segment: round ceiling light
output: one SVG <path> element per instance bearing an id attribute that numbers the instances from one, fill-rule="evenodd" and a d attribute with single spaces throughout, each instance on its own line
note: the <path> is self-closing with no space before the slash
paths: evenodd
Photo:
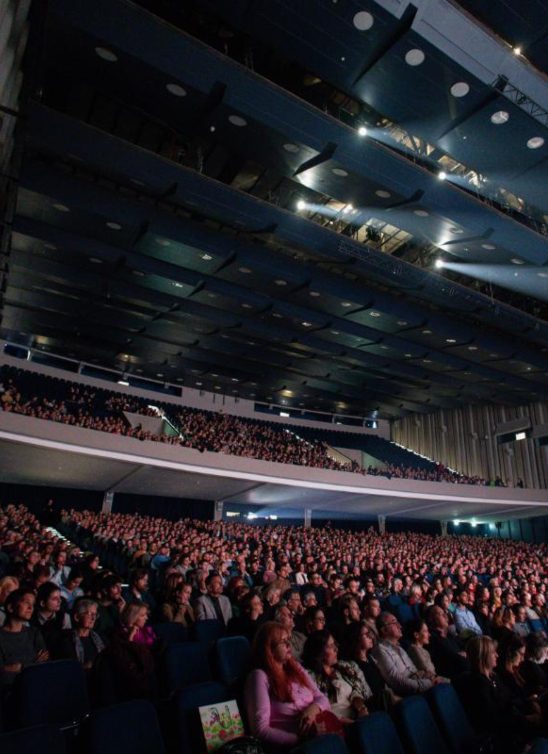
<path id="1" fill-rule="evenodd" d="M 333 168 L 332 171 L 333 174 L 342 177 L 347 177 L 349 173 L 345 170 L 341 168 Z"/>
<path id="2" fill-rule="evenodd" d="M 385 190 L 381 189 L 375 191 L 375 195 L 381 198 L 389 198 L 391 197 L 391 193 Z"/>
<path id="3" fill-rule="evenodd" d="M 511 263 L 517 265 L 521 265 L 525 264 L 525 261 L 519 258 L 515 257 L 513 258 L 511 258 Z"/>
<path id="4" fill-rule="evenodd" d="M 537 275 L 542 278 L 548 278 L 548 272 L 538 272 Z"/>
<path id="5" fill-rule="evenodd" d="M 425 210 L 419 209 L 413 211 L 416 216 L 422 217 L 426 217 L 429 216 L 429 212 Z"/>
<path id="6" fill-rule="evenodd" d="M 544 138 L 539 136 L 538 136 L 530 138 L 527 142 L 527 147 L 530 149 L 537 149 L 543 146 L 544 144 Z"/>
<path id="7" fill-rule="evenodd" d="M 174 83 L 167 83 L 166 86 L 167 91 L 173 95 L 179 97 L 184 97 L 187 95 L 187 91 L 183 87 L 178 84 Z"/>
<path id="8" fill-rule="evenodd" d="M 496 125 L 500 125 L 506 123 L 509 119 L 509 113 L 503 110 L 499 110 L 491 115 L 490 119 L 492 123 Z"/>
<path id="9" fill-rule="evenodd" d="M 285 286 L 287 285 L 287 281 L 283 279 L 278 279 L 274 281 L 275 285 L 280 286 Z"/>
<path id="10" fill-rule="evenodd" d="M 122 226 L 122 225 L 116 222 L 111 221 L 107 221 L 109 222 L 106 222 L 107 227 L 113 230 L 121 230 Z"/>
<path id="11" fill-rule="evenodd" d="M 109 49 L 99 46 L 95 48 L 95 53 L 103 60 L 109 62 L 117 62 L 118 58 L 116 54 Z"/>
<path id="12" fill-rule="evenodd" d="M 367 31 L 373 26 L 374 22 L 374 18 L 370 12 L 364 11 L 359 11 L 354 15 L 353 19 L 353 23 L 354 27 L 360 31 Z"/>
<path id="13" fill-rule="evenodd" d="M 239 267 L 238 270 L 240 273 L 245 274 L 249 274 L 253 271 L 250 268 L 246 267 Z"/>
<path id="14" fill-rule="evenodd" d="M 157 238 L 156 241 L 159 245 L 166 247 L 170 246 L 171 244 L 172 243 L 168 240 L 163 238 Z"/>
<path id="15" fill-rule="evenodd" d="M 467 95 L 470 90 L 470 86 L 465 82 L 457 82 L 451 86 L 450 91 L 451 95 L 456 98 L 461 98 Z"/>
<path id="16" fill-rule="evenodd" d="M 233 114 L 228 117 L 229 122 L 233 125 L 238 127 L 242 127 L 247 126 L 247 121 L 242 117 L 238 115 Z"/>
<path id="17" fill-rule="evenodd" d="M 67 213 L 70 212 L 70 208 L 65 205 L 61 203 L 56 203 L 52 205 L 58 211 Z"/>
<path id="18" fill-rule="evenodd" d="M 415 48 L 408 51 L 405 56 L 405 61 L 408 65 L 413 66 L 417 66 L 423 63 L 425 59 L 425 55 L 423 51 L 417 48 Z"/>
<path id="19" fill-rule="evenodd" d="M 287 143 L 283 145 L 283 149 L 288 152 L 291 153 L 296 153 L 300 150 L 299 149 L 298 145 L 291 143 Z"/>
<path id="20" fill-rule="evenodd" d="M 481 247 L 486 250 L 493 250 L 497 247 L 495 245 L 487 243 L 483 243 L 485 244 L 481 244 Z"/>

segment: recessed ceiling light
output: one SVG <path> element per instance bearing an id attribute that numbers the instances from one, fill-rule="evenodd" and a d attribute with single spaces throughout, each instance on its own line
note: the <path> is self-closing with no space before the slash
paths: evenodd
<path id="1" fill-rule="evenodd" d="M 352 307 L 352 302 L 344 301 L 340 303 L 343 308 L 348 308 Z"/>
<path id="2" fill-rule="evenodd" d="M 283 145 L 283 149 L 290 153 L 297 153 L 299 150 L 299 146 L 293 143 L 287 143 Z"/>
<path id="3" fill-rule="evenodd" d="M 211 373 L 211 375 L 213 378 L 217 378 L 220 376 L 216 373 Z"/>
<path id="4" fill-rule="evenodd" d="M 429 212 L 425 210 L 419 209 L 413 211 L 416 216 L 423 217 L 427 217 L 429 214 Z"/>
<path id="5" fill-rule="evenodd" d="M 285 286 L 287 285 L 287 281 L 282 279 L 278 279 L 274 281 L 275 285 L 280 286 Z"/>
<path id="6" fill-rule="evenodd" d="M 245 267 L 239 267 L 238 270 L 240 273 L 245 274 L 249 274 L 253 271 L 249 268 Z"/>
<path id="7" fill-rule="evenodd" d="M 491 115 L 490 119 L 493 124 L 498 125 L 504 124 L 508 121 L 510 116 L 508 112 L 503 110 L 499 110 Z"/>
<path id="8" fill-rule="evenodd" d="M 238 115 L 233 114 L 228 117 L 229 122 L 233 125 L 238 127 L 242 127 L 247 126 L 247 121 L 242 117 Z"/>
<path id="9" fill-rule="evenodd" d="M 548 272 L 538 272 L 537 275 L 542 278 L 548 278 Z"/>
<path id="10" fill-rule="evenodd" d="M 296 209 L 299 211 L 301 211 L 305 209 L 306 207 L 307 206 L 305 201 L 301 199 L 302 200 L 298 200 L 296 204 Z"/>
<path id="11" fill-rule="evenodd" d="M 69 207 L 61 203 L 54 203 L 52 206 L 58 211 L 67 213 L 71 211 L 70 210 Z"/>
<path id="12" fill-rule="evenodd" d="M 423 361 L 422 359 L 423 363 L 432 363 L 430 359 L 423 359 Z"/>
<path id="13" fill-rule="evenodd" d="M 231 381 L 236 383 L 240 380 L 237 378 L 231 378 Z"/>
<path id="14" fill-rule="evenodd" d="M 311 327 L 312 325 L 313 324 L 307 321 L 303 321 L 301 324 L 305 327 Z"/>
<path id="15" fill-rule="evenodd" d="M 413 66 L 417 66 L 423 63 L 425 59 L 425 55 L 423 51 L 417 48 L 415 48 L 408 51 L 405 56 L 405 61 L 408 65 Z"/>
<path id="16" fill-rule="evenodd" d="M 461 234 L 463 233 L 463 229 L 454 226 L 449 228 L 449 231 L 454 234 Z"/>
<path id="17" fill-rule="evenodd" d="M 211 299 L 215 299 L 217 296 L 218 295 L 212 292 L 208 292 L 207 295 L 207 297 Z"/>
<path id="18" fill-rule="evenodd" d="M 160 377 L 164 377 L 164 374 L 162 373 L 156 373 L 156 376 L 162 378 Z"/>
<path id="19" fill-rule="evenodd" d="M 513 53 L 517 56 L 521 55 L 521 53 L 522 51 L 520 46 L 517 46 L 513 48 Z"/>
<path id="20" fill-rule="evenodd" d="M 450 344 L 455 344 L 457 342 L 456 339 L 449 338 L 445 340 L 447 341 L 446 342 Z"/>
<path id="21" fill-rule="evenodd" d="M 171 245 L 171 243 L 169 240 L 162 238 L 157 238 L 155 239 L 158 244 L 162 246 L 167 247 Z"/>
<path id="22" fill-rule="evenodd" d="M 173 285 L 178 288 L 183 288 L 183 284 L 182 284 L 178 282 L 174 282 Z"/>
<path id="23" fill-rule="evenodd" d="M 216 385 L 215 384 L 214 389 L 219 390 L 221 389 L 221 386 L 220 385 Z"/>
<path id="24" fill-rule="evenodd" d="M 332 173 L 335 175 L 342 177 L 347 177 L 349 173 L 345 170 L 341 168 L 332 168 Z"/>
<path id="25" fill-rule="evenodd" d="M 367 136 L 368 131 L 366 126 L 360 125 L 357 130 L 358 134 L 358 135 L 363 137 Z"/>
<path id="26" fill-rule="evenodd" d="M 450 91 L 451 95 L 456 98 L 460 98 L 466 96 L 470 90 L 470 86 L 465 82 L 457 82 L 451 86 Z"/>
<path id="27" fill-rule="evenodd" d="M 412 354 L 408 353 L 406 353 L 405 352 L 404 357 L 408 358 L 412 357 Z"/>
<path id="28" fill-rule="evenodd" d="M 252 305 L 248 303 L 242 303 L 242 308 L 247 309 L 251 309 L 252 307 Z"/>
<path id="29" fill-rule="evenodd" d="M 201 259 L 205 261 L 211 261 L 213 257 L 210 255 L 206 253 L 205 253 L 201 255 Z"/>
<path id="30" fill-rule="evenodd" d="M 422 334 L 432 334 L 432 331 L 428 329 L 424 329 L 422 332 Z"/>
<path id="31" fill-rule="evenodd" d="M 539 136 L 538 136 L 530 138 L 527 142 L 527 147 L 530 149 L 536 149 L 542 147 L 544 143 L 544 138 Z"/>
<path id="32" fill-rule="evenodd" d="M 478 349 L 478 347 L 476 346 L 470 345 L 472 346 L 468 346 L 468 350 L 471 351 L 477 351 Z"/>
<path id="33" fill-rule="evenodd" d="M 401 326 L 405 326 L 409 323 L 406 321 L 402 320 L 398 320 L 397 323 L 397 325 Z"/>
<path id="34" fill-rule="evenodd" d="M 122 227 L 121 224 L 112 221 L 108 221 L 106 224 L 108 228 L 115 230 L 121 230 Z"/>
<path id="35" fill-rule="evenodd" d="M 521 265 L 525 264 L 525 261 L 517 257 L 511 258 L 511 263 L 517 265 Z"/>
<path id="36" fill-rule="evenodd" d="M 380 344 L 380 349 L 383 350 L 388 350 L 389 347 L 386 345 L 382 344 L 381 346 Z"/>
<path id="37" fill-rule="evenodd" d="M 56 244 L 46 243 L 44 245 L 44 248 L 46 248 L 50 250 L 56 250 L 57 248 Z"/>
<path id="38" fill-rule="evenodd" d="M 321 294 L 317 291 L 313 290 L 308 292 L 311 297 L 320 297 Z"/>
<path id="39" fill-rule="evenodd" d="M 481 247 L 486 250 L 493 250 L 497 247 L 495 245 L 487 243 L 483 243 L 485 244 L 481 244 Z"/>
<path id="40" fill-rule="evenodd" d="M 389 198 L 391 197 L 391 193 L 385 190 L 381 189 L 375 191 L 376 196 L 380 197 L 381 198 Z"/>
<path id="41" fill-rule="evenodd" d="M 109 49 L 99 46 L 95 48 L 95 53 L 102 59 L 108 62 L 117 62 L 118 58 L 116 54 Z"/>
<path id="42" fill-rule="evenodd" d="M 355 28 L 361 31 L 365 31 L 370 29 L 374 23 L 374 18 L 370 12 L 364 11 L 359 11 L 354 15 L 353 20 L 353 24 Z"/>
<path id="43" fill-rule="evenodd" d="M 100 259 L 95 257 L 91 257 L 90 256 L 89 261 L 95 264 L 102 264 L 103 260 Z"/>
<path id="44" fill-rule="evenodd" d="M 373 310 L 369 312 L 369 316 L 376 318 L 377 318 L 381 317 L 381 313 Z"/>
<path id="45" fill-rule="evenodd" d="M 186 96 L 187 92 L 183 87 L 178 84 L 174 83 L 167 83 L 166 86 L 167 91 L 177 97 L 182 97 Z"/>
<path id="46" fill-rule="evenodd" d="M 140 270 L 134 269 L 136 270 L 132 270 L 132 274 L 140 277 L 144 277 L 145 275 L 145 273 Z"/>
<path id="47" fill-rule="evenodd" d="M 447 177 L 447 173 L 444 171 L 440 171 L 437 176 L 438 179 L 442 181 L 446 179 Z"/>
<path id="48" fill-rule="evenodd" d="M 279 319 L 283 318 L 283 315 L 277 312 L 273 312 L 272 317 Z"/>

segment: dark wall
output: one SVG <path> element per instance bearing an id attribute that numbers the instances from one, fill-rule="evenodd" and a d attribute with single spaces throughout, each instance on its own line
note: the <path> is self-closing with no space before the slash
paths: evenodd
<path id="1" fill-rule="evenodd" d="M 526 519 L 518 519 L 500 523 L 500 536 L 503 538 L 508 538 L 537 543 L 544 543 L 548 542 L 548 515 Z"/>
<path id="2" fill-rule="evenodd" d="M 130 494 L 115 494 L 112 508 L 113 512 L 122 513 L 133 513 L 137 512 L 146 515 L 161 517 L 172 520 L 183 518 L 191 518 L 201 520 L 211 520 L 213 516 L 213 502 L 183 498 L 163 497 L 152 497 Z"/>
<path id="3" fill-rule="evenodd" d="M 54 502 L 54 506 L 56 510 L 72 508 L 78 510 L 100 510 L 102 505 L 103 493 L 99 491 L 82 490 L 67 488 L 0 483 L 0 504 L 4 506 L 11 503 L 17 504 L 22 503 L 35 513 L 40 511 L 51 498 Z"/>

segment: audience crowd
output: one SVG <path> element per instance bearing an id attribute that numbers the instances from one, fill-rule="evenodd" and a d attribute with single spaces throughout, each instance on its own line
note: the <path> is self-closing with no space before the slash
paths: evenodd
<path id="1" fill-rule="evenodd" d="M 53 510 L 51 500 L 39 519 L 21 504 L 0 508 L 0 679 L 4 702 L 8 704 L 20 672 L 29 665 L 67 657 L 81 662 L 88 678 L 91 697 L 99 706 L 108 684 L 110 702 L 144 697 L 157 703 L 162 697 L 163 626 L 177 624 L 190 633 L 204 621 L 216 621 L 222 633 L 247 637 L 252 645 L 251 664 L 242 689 L 242 701 L 250 731 L 271 750 L 287 750 L 308 736 L 324 732 L 342 733 L 356 720 L 376 710 L 391 711 L 404 696 L 423 693 L 439 684 L 453 683 L 476 730 L 497 754 L 520 752 L 535 736 L 547 733 L 548 546 L 478 537 L 344 531 L 330 527 L 310 528 L 156 518 L 135 514 Z"/>
<path id="2" fill-rule="evenodd" d="M 463 475 L 451 470 L 440 464 L 430 463 L 428 467 L 379 462 L 379 467 L 362 468 L 354 459 L 347 462 L 337 460 L 326 442 L 319 439 L 303 439 L 293 429 L 267 422 L 216 412 L 160 403 L 157 408 L 153 408 L 143 399 L 54 378 L 43 378 L 25 370 L 3 367 L 0 373 L 0 406 L 2 410 L 85 428 L 151 441 L 215 452 L 281 463 L 394 478 L 462 484 L 505 486 L 501 479 L 491 480 Z M 126 412 L 156 417 L 159 409 L 177 430 L 176 434 L 154 433 L 139 424 L 133 425 L 127 417 Z M 406 458 L 413 457 L 408 453 L 404 453 Z"/>

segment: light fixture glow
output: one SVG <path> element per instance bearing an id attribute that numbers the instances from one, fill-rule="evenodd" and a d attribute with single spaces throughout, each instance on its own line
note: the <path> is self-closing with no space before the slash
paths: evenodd
<path id="1" fill-rule="evenodd" d="M 443 260 L 439 259 L 436 259 L 434 265 L 436 269 L 439 269 L 444 267 L 444 263 Z"/>
<path id="2" fill-rule="evenodd" d="M 364 137 L 366 136 L 368 132 L 366 127 L 364 126 L 360 126 L 358 129 L 358 135 Z"/>
<path id="3" fill-rule="evenodd" d="M 438 179 L 442 181 L 446 179 L 447 177 L 447 175 L 445 171 L 440 171 L 438 174 Z"/>
<path id="4" fill-rule="evenodd" d="M 513 53 L 517 56 L 521 55 L 522 50 L 520 46 L 517 46 L 513 48 Z"/>
<path id="5" fill-rule="evenodd" d="M 299 211 L 304 210 L 306 206 L 306 202 L 303 200 L 298 200 L 296 206 L 297 210 Z"/>

